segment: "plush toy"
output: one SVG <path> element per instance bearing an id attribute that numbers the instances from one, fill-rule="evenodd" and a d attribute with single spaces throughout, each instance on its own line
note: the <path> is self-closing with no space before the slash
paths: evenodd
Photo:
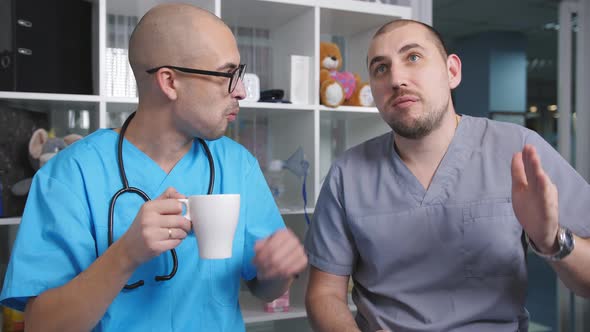
<path id="1" fill-rule="evenodd" d="M 69 145 L 82 138 L 82 136 L 75 134 L 71 134 L 61 138 L 56 138 L 53 133 L 49 133 L 43 128 L 35 130 L 29 142 L 28 148 L 29 152 L 29 157 L 32 167 L 37 170 L 44 165 L 47 161 Z M 11 189 L 12 193 L 17 196 L 23 196 L 27 194 L 30 188 L 32 178 L 27 178 L 16 183 Z"/>
<path id="2" fill-rule="evenodd" d="M 321 104 L 331 107 L 336 107 L 340 105 L 361 106 L 373 106 L 373 98 L 371 93 L 370 86 L 366 83 L 361 82 L 361 78 L 358 74 L 339 70 L 342 66 L 342 56 L 339 48 L 336 44 L 327 42 L 320 42 L 320 98 Z"/>

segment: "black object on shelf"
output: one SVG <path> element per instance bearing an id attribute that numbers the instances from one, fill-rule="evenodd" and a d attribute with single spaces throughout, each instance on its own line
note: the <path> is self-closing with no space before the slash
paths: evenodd
<path id="1" fill-rule="evenodd" d="M 86 94 L 93 94 L 92 65 L 92 3 L 81 0 L 0 0 L 0 90 L 9 91 Z"/>
<path id="2" fill-rule="evenodd" d="M 259 102 L 263 102 L 282 103 L 292 103 L 288 100 L 283 99 L 284 95 L 284 91 L 280 89 L 271 89 L 269 90 L 265 90 L 260 93 L 260 97 Z"/>

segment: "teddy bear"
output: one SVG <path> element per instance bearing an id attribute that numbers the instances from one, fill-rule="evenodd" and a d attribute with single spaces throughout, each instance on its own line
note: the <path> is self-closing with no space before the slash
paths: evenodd
<path id="1" fill-rule="evenodd" d="M 34 170 L 37 170 L 60 151 L 83 137 L 76 134 L 71 134 L 59 139 L 51 132 L 47 132 L 45 129 L 41 128 L 34 131 L 29 141 L 28 147 L 30 163 Z M 11 191 L 15 196 L 25 196 L 29 191 L 32 179 L 28 178 L 18 182 L 12 186 Z"/>
<path id="2" fill-rule="evenodd" d="M 361 80 L 360 76 L 355 73 L 344 71 L 338 71 L 342 66 L 342 57 L 340 49 L 335 43 L 327 42 L 320 42 L 320 100 L 321 104 L 331 107 L 336 107 L 340 105 L 359 106 L 364 106 L 366 107 L 373 106 L 373 99 L 369 85 Z"/>

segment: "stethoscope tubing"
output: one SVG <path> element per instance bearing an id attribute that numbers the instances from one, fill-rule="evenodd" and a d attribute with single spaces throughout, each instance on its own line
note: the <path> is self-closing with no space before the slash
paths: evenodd
<path id="1" fill-rule="evenodd" d="M 109 208 L 108 225 L 108 246 L 110 247 L 114 241 L 113 237 L 114 221 L 114 209 L 116 201 L 123 193 L 134 193 L 140 196 L 146 202 L 150 200 L 150 198 L 145 192 L 138 188 L 129 186 L 124 167 L 122 149 L 123 151 L 123 145 L 124 135 L 129 124 L 135 115 L 134 111 L 126 120 L 123 125 L 119 134 L 117 145 L 117 163 L 123 187 L 115 193 L 111 200 Z M 215 171 L 214 162 L 209 148 L 207 144 L 202 138 L 198 138 L 198 140 L 204 149 L 208 160 L 210 172 L 209 184 L 207 192 L 208 196 L 213 193 L 215 177 Z M 164 281 L 172 279 L 176 274 L 178 267 L 178 259 L 175 249 L 171 249 L 170 252 L 172 257 L 173 263 L 172 271 L 167 275 L 159 276 L 155 276 L 155 281 Z M 140 280 L 134 283 L 125 285 L 124 289 L 129 290 L 137 288 L 144 285 L 144 280 Z"/>

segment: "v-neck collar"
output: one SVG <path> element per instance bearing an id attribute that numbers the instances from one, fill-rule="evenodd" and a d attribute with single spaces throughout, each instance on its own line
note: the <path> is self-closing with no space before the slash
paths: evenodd
<path id="1" fill-rule="evenodd" d="M 195 154 L 195 141 L 193 140 L 191 147 L 174 166 L 168 174 L 161 168 L 159 164 L 128 140 L 124 137 L 123 142 L 123 161 L 127 179 L 130 187 L 141 186 L 140 188 L 147 193 L 153 199 L 155 194 L 159 193 L 167 187 L 168 180 L 175 177 L 177 173 L 182 174 L 186 168 L 191 164 L 191 156 Z M 111 130 L 118 140 L 119 134 Z"/>
<path id="2" fill-rule="evenodd" d="M 472 147 L 468 139 L 465 138 L 469 136 L 469 123 L 472 119 L 468 116 L 463 115 L 457 127 L 454 135 L 440 164 L 436 170 L 428 189 L 425 189 L 417 178 L 402 160 L 400 156 L 394 147 L 394 134 L 391 132 L 388 144 L 389 154 L 392 160 L 394 172 L 401 177 L 403 183 L 409 195 L 411 195 L 416 202 L 418 206 L 438 204 L 445 202 L 451 194 L 450 187 L 458 179 L 459 175 L 472 151 Z"/>

